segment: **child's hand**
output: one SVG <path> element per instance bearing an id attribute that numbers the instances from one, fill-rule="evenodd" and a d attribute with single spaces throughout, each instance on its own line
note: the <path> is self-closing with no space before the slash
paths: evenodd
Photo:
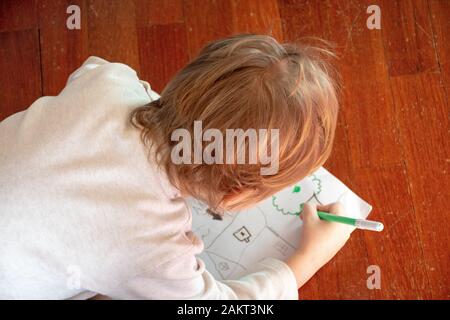
<path id="1" fill-rule="evenodd" d="M 297 279 L 297 284 L 299 288 L 305 283 L 342 248 L 349 238 L 351 233 L 356 228 L 339 223 L 325 221 L 320 219 L 316 209 L 339 215 L 345 216 L 343 205 L 338 202 L 324 206 L 317 206 L 313 204 L 305 204 L 301 216 L 303 223 L 303 227 L 299 247 L 296 252 L 287 262 L 293 271 Z"/>

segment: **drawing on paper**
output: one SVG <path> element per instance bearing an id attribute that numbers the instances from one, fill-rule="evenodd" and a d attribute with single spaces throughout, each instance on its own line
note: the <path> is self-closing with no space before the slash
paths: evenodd
<path id="1" fill-rule="evenodd" d="M 282 192 L 272 197 L 272 204 L 275 210 L 285 215 L 294 215 L 298 216 L 302 211 L 304 203 L 308 202 L 313 201 L 317 203 L 322 204 L 318 197 L 322 190 L 322 184 L 320 179 L 315 175 L 313 175 L 306 178 L 290 188 L 291 192 Z"/>
<path id="2" fill-rule="evenodd" d="M 245 274 L 262 259 L 268 257 L 285 260 L 295 252 L 300 238 L 301 226 L 301 220 L 298 216 L 301 212 L 304 203 L 311 202 L 322 204 L 338 201 L 342 201 L 350 216 L 366 218 L 372 207 L 361 199 L 336 178 L 323 168 L 319 168 L 315 173 L 292 186 L 281 191 L 250 209 L 235 213 L 226 212 L 220 216 L 221 220 L 210 211 L 207 206 L 195 199 L 190 199 L 189 204 L 192 210 L 193 218 L 193 232 L 204 242 L 204 250 L 199 256 L 205 263 L 207 270 L 213 274 L 217 279 L 235 279 Z"/>
<path id="3" fill-rule="evenodd" d="M 244 241 L 248 243 L 250 240 L 251 235 L 250 233 L 244 225 L 243 227 L 233 233 L 234 237 L 238 240 L 240 241 Z"/>
<path id="4" fill-rule="evenodd" d="M 210 271 L 219 279 L 227 279 L 234 278 L 245 273 L 249 266 L 247 261 L 258 257 L 260 248 L 258 244 L 262 241 L 271 243 L 269 250 L 277 253 L 278 258 L 284 259 L 294 252 L 296 246 L 282 237 L 269 223 L 267 215 L 263 210 L 250 212 L 246 211 L 234 215 L 227 213 L 223 216 L 223 220 L 216 222 L 213 217 L 209 217 L 210 224 L 204 224 L 196 226 L 193 230 L 204 242 L 205 246 L 203 254 L 201 255 Z M 204 217 L 203 213 L 198 211 L 199 205 L 194 208 L 194 216 L 200 217 Z M 230 246 L 223 248 L 224 244 L 234 242 L 235 246 Z M 216 228 L 217 224 L 221 224 L 221 228 Z M 207 210 L 206 205 L 203 210 Z M 208 233 L 204 232 L 208 229 Z"/>

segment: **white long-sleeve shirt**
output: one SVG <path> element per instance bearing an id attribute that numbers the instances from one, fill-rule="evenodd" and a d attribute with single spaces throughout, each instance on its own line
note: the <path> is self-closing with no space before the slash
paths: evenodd
<path id="1" fill-rule="evenodd" d="M 297 299 L 296 280 L 290 268 L 283 262 L 272 259 L 264 259 L 247 276 L 235 281 L 216 281 L 196 256 L 203 248 L 202 241 L 191 232 L 191 213 L 177 189 L 170 185 L 165 174 L 154 163 L 140 139 L 139 131 L 128 123 L 130 111 L 159 97 L 146 82 L 139 80 L 134 70 L 124 64 L 108 62 L 92 56 L 71 75 L 66 86 L 58 96 L 41 97 L 26 110 L 15 114 L 0 122 L 0 299 L 53 299 L 86 298 L 99 294 L 120 299 Z"/>

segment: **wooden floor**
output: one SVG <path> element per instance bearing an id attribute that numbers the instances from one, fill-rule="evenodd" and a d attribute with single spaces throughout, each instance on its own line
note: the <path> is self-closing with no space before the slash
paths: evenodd
<path id="1" fill-rule="evenodd" d="M 161 91 L 172 75 L 195 55 L 206 41 L 241 32 L 270 33 L 280 41 L 295 41 L 306 36 L 318 36 L 334 42 L 340 57 L 337 65 L 342 77 L 342 106 L 334 151 L 326 166 L 332 172 L 374 206 L 371 218 L 385 222 L 386 228 L 382 233 L 356 231 L 347 246 L 305 286 L 300 291 L 300 298 L 307 299 L 450 299 L 449 179 L 450 10 L 450 0 L 325 0 L 321 1 L 305 0 L 149 0 L 120 1 L 103 0 L 37 1 L 1 0 L 0 5 L 0 120 L 27 107 L 40 95 L 56 95 L 65 84 L 68 75 L 91 54 L 129 64 L 157 91 Z M 66 29 L 67 6 L 77 3 L 81 9 L 81 30 Z M 370 30 L 366 27 L 367 7 L 377 3 L 381 9 L 381 30 Z M 379 265 L 381 272 L 381 290 L 371 290 L 366 286 L 367 268 L 371 265 Z"/>

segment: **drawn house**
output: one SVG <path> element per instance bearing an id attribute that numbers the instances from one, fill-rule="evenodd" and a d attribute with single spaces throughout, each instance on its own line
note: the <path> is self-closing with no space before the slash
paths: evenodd
<path id="1" fill-rule="evenodd" d="M 250 233 L 244 225 L 243 227 L 242 227 L 233 233 L 234 237 L 240 241 L 244 241 L 248 243 L 250 240 L 251 235 Z"/>

